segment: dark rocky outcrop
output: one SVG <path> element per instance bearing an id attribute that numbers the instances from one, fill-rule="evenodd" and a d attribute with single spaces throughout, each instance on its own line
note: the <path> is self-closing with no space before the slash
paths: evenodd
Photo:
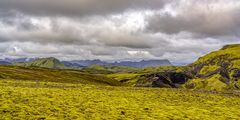
<path id="1" fill-rule="evenodd" d="M 233 76 L 235 78 L 240 78 L 240 70 L 235 70 Z"/>
<path id="2" fill-rule="evenodd" d="M 186 74 L 182 72 L 161 72 L 157 73 L 151 74 L 141 76 L 142 79 L 138 81 L 138 82 L 137 86 L 158 87 L 164 88 L 166 87 L 177 88 L 179 84 L 183 84 L 187 82 L 187 81 L 192 78 Z"/>

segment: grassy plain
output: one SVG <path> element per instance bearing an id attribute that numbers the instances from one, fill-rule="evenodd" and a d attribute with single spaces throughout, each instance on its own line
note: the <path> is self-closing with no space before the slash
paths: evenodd
<path id="1" fill-rule="evenodd" d="M 222 120 L 233 119 L 240 119 L 240 94 L 236 92 L 223 92 L 219 93 L 215 92 L 194 91 L 179 89 L 165 89 L 122 87 L 100 86 L 79 84 L 44 82 L 25 81 L 17 80 L 8 80 L 2 79 L 0 82 L 0 119 L 6 120 L 11 119 L 23 119 L 42 120 L 46 119 L 50 120 L 69 119 L 89 120 L 100 119 L 136 120 L 183 119 L 197 119 L 201 120 L 214 119 Z"/>

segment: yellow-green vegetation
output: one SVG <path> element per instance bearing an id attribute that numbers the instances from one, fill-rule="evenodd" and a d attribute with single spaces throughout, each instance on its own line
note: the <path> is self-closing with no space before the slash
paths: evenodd
<path id="1" fill-rule="evenodd" d="M 223 81 L 224 77 L 223 79 L 222 76 L 218 74 L 215 75 L 205 80 L 207 83 L 206 87 L 205 88 L 205 89 L 210 90 L 219 90 L 217 91 L 222 90 L 226 90 L 228 88 L 227 83 L 226 85 Z"/>
<path id="2" fill-rule="evenodd" d="M 106 76 L 112 79 L 116 80 L 122 83 L 123 83 L 124 86 L 130 86 L 134 87 L 139 79 L 139 78 L 141 74 L 131 73 L 113 73 L 115 74 L 110 74 Z"/>
<path id="3" fill-rule="evenodd" d="M 21 120 L 32 119 L 36 120 L 53 119 L 57 120 L 62 119 L 96 120 L 101 119 L 126 119 L 130 120 L 134 119 L 138 120 L 180 119 L 191 119 L 208 120 L 216 119 L 220 120 L 233 119 L 239 119 L 240 115 L 239 111 L 240 107 L 240 97 L 239 93 L 233 91 L 224 93 L 197 91 L 191 91 L 179 89 L 164 89 L 142 88 L 114 87 L 88 85 L 45 82 L 14 81 L 11 80 L 0 80 L 0 119 L 6 120 L 11 119 L 17 119 Z"/>
<path id="4" fill-rule="evenodd" d="M 116 74 L 111 74 L 107 76 L 110 77 L 120 81 L 126 79 L 131 79 L 139 75 L 140 74 L 136 74 L 132 73 L 134 74 L 126 73 L 114 73 Z"/>
<path id="5" fill-rule="evenodd" d="M 240 69 L 240 60 L 239 59 L 237 60 L 232 61 L 232 66 L 237 69 Z"/>
<path id="6" fill-rule="evenodd" d="M 220 69 L 220 66 L 214 65 L 207 65 L 209 66 L 205 66 L 200 70 L 199 74 L 202 75 L 210 74 L 214 72 L 215 72 Z"/>
<path id="7" fill-rule="evenodd" d="M 197 78 L 199 79 L 195 79 L 188 81 L 185 85 L 185 87 L 189 89 L 202 89 L 207 90 L 222 91 L 227 90 L 229 87 L 222 81 L 220 80 L 224 79 L 218 74 L 215 75 L 209 78 L 203 79 Z"/>
<path id="8" fill-rule="evenodd" d="M 138 70 L 139 69 L 125 66 L 121 66 L 105 65 L 93 65 L 89 66 L 83 69 L 84 71 L 92 74 L 109 74 L 121 72 L 131 73 Z"/>
<path id="9" fill-rule="evenodd" d="M 178 66 L 161 66 L 157 67 L 152 67 L 146 68 L 138 69 L 137 73 L 149 73 L 164 72 L 174 72 L 172 71 L 177 72 L 183 72 L 185 68 L 186 67 Z"/>

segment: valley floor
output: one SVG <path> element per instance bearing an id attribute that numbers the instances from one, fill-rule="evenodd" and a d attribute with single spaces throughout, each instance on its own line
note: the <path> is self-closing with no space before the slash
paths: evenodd
<path id="1" fill-rule="evenodd" d="M 88 85 L 40 82 L 19 81 L 5 80 L 0 80 L 0 119 L 24 119 L 22 120 L 31 119 L 38 120 L 50 119 L 54 119 L 58 120 L 63 119 L 77 119 L 81 120 L 108 119 L 130 120 L 134 119 L 138 120 L 181 119 L 197 119 L 201 120 L 205 119 L 215 119 L 219 120 L 224 119 L 240 119 L 240 94 L 235 92 L 219 93 L 205 92 L 176 89 L 165 89 L 143 88 L 113 87 Z"/>

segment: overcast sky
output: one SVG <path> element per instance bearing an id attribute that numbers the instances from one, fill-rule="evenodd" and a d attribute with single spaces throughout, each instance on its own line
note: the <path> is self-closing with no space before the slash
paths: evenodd
<path id="1" fill-rule="evenodd" d="M 115 60 L 163 59 L 168 59 L 174 62 L 182 63 L 194 61 L 199 57 L 213 50 L 216 50 L 227 44 L 240 42 L 240 0 L 0 0 L 0 53 L 2 58 L 7 57 L 47 57 L 52 56 L 63 60 L 88 59 Z"/>

